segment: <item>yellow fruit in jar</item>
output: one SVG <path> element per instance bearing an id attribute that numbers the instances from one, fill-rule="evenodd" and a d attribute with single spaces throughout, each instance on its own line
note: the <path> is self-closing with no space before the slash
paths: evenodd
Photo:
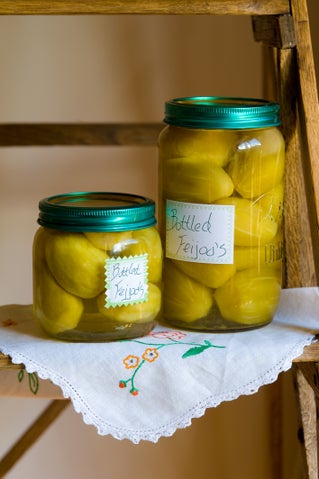
<path id="1" fill-rule="evenodd" d="M 131 231 L 125 231 L 123 232 L 85 232 L 84 234 L 89 241 L 97 248 L 101 249 L 106 252 L 111 256 L 119 254 L 126 248 L 130 241 L 132 237 Z"/>
<path id="2" fill-rule="evenodd" d="M 233 264 L 213 264 L 201 263 L 182 261 L 174 261 L 175 266 L 187 275 L 192 278 L 196 280 L 200 283 L 210 288 L 217 288 L 224 284 L 227 280 L 235 274 L 236 270 L 236 266 Z"/>
<path id="3" fill-rule="evenodd" d="M 260 248 L 256 247 L 234 247 L 234 261 L 238 271 L 252 267 L 261 267 L 267 265 L 271 261 L 273 261 L 272 267 L 277 269 L 281 266 L 282 252 L 282 245 L 274 244 L 273 246 L 278 252 L 280 249 L 280 253 L 277 253 L 278 256 L 273 260 L 269 259 L 269 257 L 273 253 L 268 251 L 269 245 L 264 245 Z"/>
<path id="4" fill-rule="evenodd" d="M 60 231 L 49 237 L 46 242 L 45 254 L 48 265 L 51 272 L 58 284 L 70 293 L 83 298 L 93 298 L 103 291 L 105 284 L 105 263 L 107 256 L 105 252 L 93 246 L 82 233 L 72 233 Z"/>
<path id="5" fill-rule="evenodd" d="M 34 310 L 35 318 L 39 321 L 41 325 L 49 334 L 56 335 L 64 331 L 76 328 L 79 322 L 83 312 L 83 303 L 81 299 L 69 293 L 59 286 L 50 273 L 46 265 L 43 263 L 39 265 L 38 274 L 38 282 L 34 294 Z"/>
<path id="6" fill-rule="evenodd" d="M 46 228 L 40 227 L 37 231 L 34 237 L 33 246 L 33 266 L 35 267 L 38 263 L 42 263 L 45 259 L 45 246 L 47 239 L 50 235 L 50 234 L 54 234 L 52 230 Z M 36 273 L 36 271 L 34 268 L 34 273 Z"/>
<path id="7" fill-rule="evenodd" d="M 124 305 L 114 307 L 106 308 L 105 305 L 106 300 L 104 292 L 97 299 L 98 310 L 103 314 L 104 317 L 123 323 L 144 323 L 152 321 L 156 318 L 159 313 L 161 306 L 161 292 L 160 288 L 150 282 L 148 285 L 148 300 L 140 303 Z"/>
<path id="8" fill-rule="evenodd" d="M 163 301 L 164 315 L 165 319 L 170 320 L 177 320 L 185 322 L 192 322 L 205 317 L 209 312 L 213 304 L 213 295 L 211 289 L 201 284 L 188 276 L 178 269 L 171 261 L 167 260 L 164 264 L 165 275 Z"/>
<path id="9" fill-rule="evenodd" d="M 238 246 L 254 246 L 270 242 L 276 235 L 278 228 L 277 223 L 270 217 L 266 213 L 258 204 L 246 199 L 235 197 L 225 198 L 222 200 L 216 201 L 216 204 L 227 205 L 231 205 L 235 206 L 235 224 L 234 243 Z"/>
<path id="10" fill-rule="evenodd" d="M 93 298 L 83 299 L 84 311 L 86 313 L 88 313 L 93 314 L 98 313 L 97 300 L 96 296 L 95 298 Z"/>
<path id="11" fill-rule="evenodd" d="M 237 132 L 229 130 L 207 130 L 182 128 L 170 126 L 170 128 L 163 130 L 160 136 L 160 156 L 166 159 L 178 157 L 187 157 L 194 158 L 200 162 L 207 161 L 211 164 L 222 167 L 226 165 L 229 160 L 233 147 L 237 142 Z"/>
<path id="12" fill-rule="evenodd" d="M 200 163 L 199 158 L 183 157 L 169 159 L 165 164 L 165 175 L 166 179 L 164 191 L 166 197 L 173 200 L 204 203 L 211 203 L 218 199 L 230 196 L 233 192 L 234 187 L 231 179 L 224 169 L 209 162 Z"/>
<path id="13" fill-rule="evenodd" d="M 268 265 L 276 269 L 281 267 L 283 255 L 283 245 L 282 230 L 280 230 L 271 242 L 259 247 L 234 246 L 234 260 L 237 270 L 241 270 L 253 267 L 262 267 Z"/>
<path id="14" fill-rule="evenodd" d="M 148 257 L 148 280 L 152 283 L 158 283 L 161 281 L 162 271 L 162 258 L 163 254 L 161 241 L 159 233 L 155 227 L 151 227 L 132 231 L 132 241 L 123 252 L 126 256 L 133 256 L 147 253 Z"/>
<path id="15" fill-rule="evenodd" d="M 47 267 L 45 257 L 45 246 L 47 238 L 51 232 L 51 230 L 44 228 L 40 227 L 37 231 L 34 237 L 32 253 L 33 255 L 33 294 L 34 298 L 33 299 L 34 303 L 36 303 L 40 294 L 41 290 L 38 288 L 41 283 L 40 278 L 40 274 L 43 268 Z"/>
<path id="16" fill-rule="evenodd" d="M 255 325 L 264 323 L 271 320 L 276 310 L 279 300 L 281 287 L 275 272 L 270 268 L 264 268 L 260 270 L 252 268 L 237 273 L 226 283 L 215 291 L 215 300 L 224 319 L 247 325 Z"/>
<path id="17" fill-rule="evenodd" d="M 285 147 L 283 138 L 280 132 L 275 128 L 268 128 L 270 129 L 255 130 L 250 138 L 240 142 L 233 157 L 228 166 L 227 170 L 233 181 L 235 189 L 242 197 L 251 199 L 258 197 L 271 189 L 281 181 L 284 173 L 285 151 Z"/>
<path id="18" fill-rule="evenodd" d="M 276 222 L 279 226 L 282 221 L 283 208 L 284 194 L 284 186 L 283 181 L 270 190 L 266 192 L 254 202 L 259 205 L 272 220 Z"/>

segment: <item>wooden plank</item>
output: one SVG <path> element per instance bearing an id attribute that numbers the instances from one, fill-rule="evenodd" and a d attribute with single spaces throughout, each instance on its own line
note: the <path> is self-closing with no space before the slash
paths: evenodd
<path id="1" fill-rule="evenodd" d="M 318 415 L 317 411 L 318 403 L 318 395 L 316 391 L 316 387 L 313 379 L 318 377 L 318 370 L 315 364 L 311 363 L 302 363 L 304 364 L 294 365 L 293 367 L 295 387 L 298 403 L 298 418 L 300 425 L 300 431 L 299 438 L 301 441 L 304 466 L 305 478 L 310 479 L 318 479 L 317 437 L 318 423 Z"/>
<path id="2" fill-rule="evenodd" d="M 24 365 L 20 364 L 13 364 L 11 361 L 11 360 L 10 356 L 0 353 L 0 369 L 20 369 L 24 368 Z"/>
<path id="3" fill-rule="evenodd" d="M 304 139 L 309 140 L 313 134 L 308 121 L 307 125 L 304 116 L 300 115 L 298 105 L 309 107 L 307 90 L 311 90 L 311 97 L 315 96 L 316 86 L 313 75 L 304 75 L 302 85 L 298 72 L 297 50 L 303 58 L 311 56 L 308 45 L 309 37 L 300 42 L 298 33 L 297 48 L 290 48 L 290 44 L 295 45 L 293 18 L 289 15 L 285 15 L 282 23 L 283 17 L 263 17 L 253 18 L 253 26 L 256 40 L 263 42 L 263 61 L 264 95 L 267 99 L 279 101 L 281 105 L 282 128 L 286 142 L 285 207 L 285 279 L 284 283 L 285 287 L 297 287 L 317 285 L 319 276 L 319 242 L 317 236 L 316 218 L 312 192 L 312 177 L 305 181 L 305 170 L 312 170 L 307 163 L 311 162 L 307 144 Z M 316 100 L 312 106 L 312 117 L 315 124 L 319 125 L 319 115 L 316 119 Z M 303 126 L 303 132 L 300 128 L 300 122 Z M 300 21 L 298 16 L 295 22 Z M 313 148 L 312 157 L 315 155 Z"/>
<path id="4" fill-rule="evenodd" d="M 294 363 L 305 362 L 319 362 L 319 342 L 316 342 L 312 344 L 305 347 L 302 354 L 297 358 L 294 361 Z"/>
<path id="5" fill-rule="evenodd" d="M 160 123 L 124 124 L 56 124 L 0 124 L 0 146 L 39 146 L 62 145 L 74 145 L 91 146 L 102 145 L 109 146 L 113 145 L 130 146 L 145 146 L 156 145 L 158 136 L 164 125 Z"/>
<path id="6" fill-rule="evenodd" d="M 305 196 L 307 201 L 313 252 L 313 258 L 316 271 L 316 285 L 319 285 L 319 237 L 318 233 L 319 219 L 319 140 L 318 132 L 319 130 L 319 106 L 316 77 L 312 47 L 309 20 L 306 0 L 291 0 L 292 11 L 295 21 L 296 49 L 297 70 L 299 75 L 298 108 L 302 153 L 303 171 L 305 182 Z"/>
<path id="7" fill-rule="evenodd" d="M 294 47 L 296 44 L 294 30 L 293 17 L 289 14 L 285 14 L 283 15 L 273 15 L 253 16 L 252 19 L 253 32 L 255 41 L 264 43 L 264 44 L 272 47 L 285 49 Z"/>
<path id="8" fill-rule="evenodd" d="M 279 73 L 280 85 L 279 101 L 281 105 L 282 125 L 284 135 L 286 142 L 286 163 L 284 217 L 285 255 L 285 288 L 315 286 L 317 282 L 317 270 L 319 263 L 315 264 L 309 217 L 303 168 L 304 154 L 298 119 L 297 100 L 299 85 L 299 80 L 297 72 L 296 53 L 294 49 L 279 50 L 279 59 L 280 69 Z"/>
<path id="9" fill-rule="evenodd" d="M 69 404 L 69 400 L 53 400 L 50 404 L 34 423 L 30 426 L 22 436 L 6 454 L 0 462 L 0 476 L 1 478 L 5 476 L 19 460 L 32 446 L 36 441 L 47 429 L 63 411 Z"/>
<path id="10" fill-rule="evenodd" d="M 65 0 L 2 0 L 0 3 L 0 14 L 11 15 L 28 15 L 85 14 L 173 14 L 186 15 L 193 14 L 209 14 L 222 15 L 226 14 L 239 15 L 243 15 L 280 14 L 289 12 L 289 0 L 277 0 L 273 2 L 266 0 L 190 0 L 183 1 L 179 0 Z"/>

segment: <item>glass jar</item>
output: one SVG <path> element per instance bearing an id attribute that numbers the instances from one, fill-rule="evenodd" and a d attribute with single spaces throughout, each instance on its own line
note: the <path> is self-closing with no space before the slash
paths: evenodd
<path id="1" fill-rule="evenodd" d="M 74 341 L 104 341 L 138 337 L 147 334 L 152 328 L 161 308 L 162 247 L 160 237 L 155 225 L 155 204 L 153 200 L 141 196 L 118 193 L 92 192 L 77 192 L 46 198 L 40 201 L 38 222 L 41 226 L 36 233 L 33 246 L 33 274 L 34 316 L 48 334 L 59 339 Z"/>
<path id="2" fill-rule="evenodd" d="M 165 322 L 180 328 L 214 331 L 241 330 L 265 325 L 271 321 L 278 305 L 281 290 L 283 246 L 282 214 L 283 210 L 285 145 L 280 129 L 279 105 L 264 100 L 220 97 L 193 97 L 174 99 L 165 104 L 165 121 L 167 125 L 159 136 L 159 222 L 164 250 L 163 279 L 163 318 Z"/>

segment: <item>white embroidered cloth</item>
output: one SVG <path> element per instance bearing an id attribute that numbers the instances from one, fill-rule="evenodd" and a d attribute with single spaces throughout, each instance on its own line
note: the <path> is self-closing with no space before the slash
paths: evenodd
<path id="1" fill-rule="evenodd" d="M 48 338 L 33 322 L 31 306 L 4 306 L 0 308 L 0 351 L 11 356 L 14 363 L 24 363 L 26 372 L 15 372 L 17 384 L 28 382 L 35 392 L 43 386 L 41 380 L 50 380 L 54 387 L 54 394 L 58 388 L 64 397 L 70 398 L 76 411 L 82 414 L 85 423 L 94 425 L 100 435 L 110 434 L 117 439 L 128 439 L 135 443 L 144 440 L 155 442 L 162 436 L 170 436 L 178 429 L 190 425 L 193 418 L 202 416 L 207 408 L 217 406 L 223 401 L 233 400 L 242 395 L 254 394 L 262 385 L 275 381 L 280 372 L 290 369 L 293 359 L 301 354 L 305 345 L 310 344 L 319 330 L 319 295 L 318 288 L 287 289 L 282 292 L 279 309 L 273 322 L 265 327 L 251 331 L 231 333 L 195 333 L 158 326 L 147 336 L 139 339 L 108 343 L 67 343 Z"/>

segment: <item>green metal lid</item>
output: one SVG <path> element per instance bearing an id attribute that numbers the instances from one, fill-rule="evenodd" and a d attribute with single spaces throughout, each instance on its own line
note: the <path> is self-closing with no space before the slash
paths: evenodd
<path id="1" fill-rule="evenodd" d="M 152 226 L 156 224 L 155 213 L 155 202 L 148 198 L 136 195 L 123 193 L 105 192 L 71 192 L 42 199 L 39 203 L 39 215 L 38 222 L 41 226 L 68 231 L 90 231 L 95 232 L 106 231 L 115 232 L 120 231 L 137 230 Z"/>
<path id="2" fill-rule="evenodd" d="M 262 128 L 276 126 L 281 124 L 279 113 L 280 108 L 278 103 L 271 102 L 260 99 L 221 97 L 186 97 L 173 99 L 165 103 L 165 115 L 164 122 L 172 125 L 191 128 L 214 129 L 245 129 Z"/>

